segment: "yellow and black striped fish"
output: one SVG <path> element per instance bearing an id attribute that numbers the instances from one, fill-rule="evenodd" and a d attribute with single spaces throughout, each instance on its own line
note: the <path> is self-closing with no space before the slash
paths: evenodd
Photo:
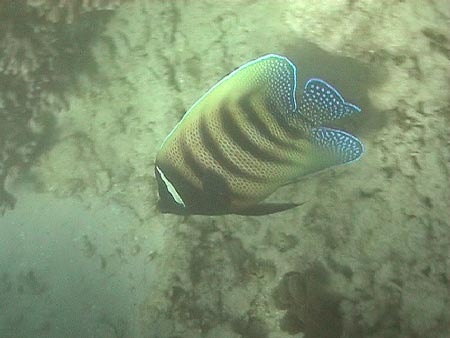
<path id="1" fill-rule="evenodd" d="M 261 215 L 282 211 L 299 205 L 292 203 L 272 204 L 260 203 L 280 186 L 296 181 L 302 176 L 333 166 L 358 160 L 363 152 L 363 145 L 357 138 L 343 131 L 321 126 L 325 122 L 338 119 L 360 111 L 358 107 L 346 102 L 334 88 L 320 79 L 307 80 L 299 105 L 296 99 L 296 69 L 293 63 L 285 57 L 270 54 L 247 63 L 224 78 L 203 95 L 186 113 L 182 119 L 165 139 L 156 157 L 155 170 L 159 195 L 159 209 L 164 213 L 213 215 L 228 214 Z"/>

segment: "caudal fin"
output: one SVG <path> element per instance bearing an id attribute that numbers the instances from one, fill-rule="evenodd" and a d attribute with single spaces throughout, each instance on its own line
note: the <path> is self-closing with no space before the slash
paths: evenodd
<path id="1" fill-rule="evenodd" d="M 320 126 L 323 122 L 335 120 L 348 116 L 354 113 L 358 113 L 362 110 L 355 105 L 346 102 L 337 90 L 323 80 L 313 78 L 313 79 L 308 80 L 305 86 L 299 108 L 299 113 L 314 125 Z"/>

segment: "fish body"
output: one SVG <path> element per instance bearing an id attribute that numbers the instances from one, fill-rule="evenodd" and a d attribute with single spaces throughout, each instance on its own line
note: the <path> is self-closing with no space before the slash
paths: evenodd
<path id="1" fill-rule="evenodd" d="M 300 103 L 297 103 L 296 69 L 293 63 L 285 57 L 269 54 L 245 64 L 221 80 L 207 92 L 190 108 L 164 141 L 156 157 L 155 170 L 158 186 L 160 210 L 165 213 L 214 215 L 223 214 L 236 214 L 259 215 L 282 211 L 299 205 L 294 203 L 284 203 L 276 204 L 260 203 L 280 186 L 296 181 L 303 176 L 333 166 L 357 160 L 363 154 L 363 145 L 357 138 L 345 132 L 321 126 L 325 122 L 343 117 L 361 111 L 358 107 L 346 102 L 334 88 L 320 79 L 311 79 L 306 83 Z"/>

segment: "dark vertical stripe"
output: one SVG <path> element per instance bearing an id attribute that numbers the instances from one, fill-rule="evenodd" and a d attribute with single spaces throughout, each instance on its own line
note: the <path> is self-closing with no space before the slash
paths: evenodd
<path id="1" fill-rule="evenodd" d="M 185 139 L 186 135 L 182 135 L 180 138 L 180 145 L 184 162 L 187 167 L 186 169 L 200 181 L 200 186 L 190 183 L 176 168 L 172 168 L 172 175 L 176 177 L 191 193 L 188 197 L 190 202 L 195 204 L 197 200 L 202 201 L 205 197 L 209 201 L 204 201 L 204 203 L 215 202 L 210 199 L 214 196 L 205 196 L 205 186 L 204 188 L 205 181 L 209 178 L 205 176 L 211 176 L 212 168 L 208 168 L 205 163 L 201 161 L 194 149 L 188 146 Z M 200 124 L 199 129 L 200 140 L 208 151 L 207 145 L 211 146 L 212 142 L 205 141 L 201 129 L 203 129 Z M 239 194 L 233 191 L 233 196 L 236 198 L 247 198 L 247 195 Z M 208 209 L 208 206 L 195 206 L 199 208 L 204 208 Z M 211 193 L 211 190 L 206 193 Z M 213 176 L 211 179 L 215 179 Z M 213 187 L 207 187 L 213 189 Z"/>
<path id="2" fill-rule="evenodd" d="M 265 123 L 259 119 L 255 120 L 249 119 L 250 116 L 254 116 L 256 114 L 250 105 L 247 110 L 241 113 L 240 112 L 232 111 L 228 104 L 221 107 L 220 117 L 220 122 L 224 132 L 232 139 L 236 140 L 236 144 L 244 151 L 248 152 L 252 156 L 262 161 L 276 163 L 290 163 L 290 161 L 280 156 L 274 151 L 262 148 L 261 145 L 255 142 L 248 133 L 240 124 L 241 122 L 235 117 L 238 113 L 244 118 L 243 124 L 252 124 L 259 132 L 258 123 Z M 246 109 L 241 104 L 238 109 Z M 258 137 L 264 137 L 260 132 Z"/>
<path id="3" fill-rule="evenodd" d="M 247 180 L 255 182 L 261 182 L 265 180 L 265 178 L 258 175 L 253 174 L 247 171 L 240 167 L 230 159 L 230 158 L 219 145 L 221 135 L 215 135 L 205 119 L 201 119 L 200 124 L 200 133 L 202 142 L 210 152 L 213 158 L 227 171 L 232 175 L 247 179 Z M 234 143 L 237 145 L 235 140 Z"/>
<path id="4" fill-rule="evenodd" d="M 190 147 L 186 144 L 185 139 L 185 135 L 182 135 L 181 139 L 180 137 L 181 144 L 180 144 L 182 155 L 183 160 L 191 174 L 196 177 L 200 180 L 204 167 L 198 160 L 195 155 L 192 151 Z M 180 172 L 178 175 L 181 176 Z"/>
<path id="5" fill-rule="evenodd" d="M 279 112 L 279 107 L 276 107 L 273 102 L 270 101 L 267 97 L 264 102 L 265 106 L 270 110 L 269 112 L 276 122 L 285 133 L 287 138 L 288 138 L 295 142 L 300 139 L 305 139 L 305 134 L 302 130 L 300 123 L 301 117 L 299 116 L 295 116 L 295 113 L 285 112 Z M 296 147 L 293 143 L 288 145 L 292 148 L 291 149 Z M 298 119 L 300 121 L 295 121 Z"/>
<path id="6" fill-rule="evenodd" d="M 266 100 L 263 101 L 261 107 L 255 107 L 255 104 L 251 102 L 249 98 L 243 98 L 239 103 L 243 108 L 246 113 L 248 119 L 260 132 L 262 137 L 266 139 L 271 143 L 280 147 L 282 151 L 289 150 L 293 150 L 293 145 L 289 143 L 284 140 L 278 135 L 273 132 L 273 128 L 270 127 L 270 124 L 278 124 L 278 120 L 272 111 L 270 111 L 270 106 Z M 262 115 L 266 115 L 269 120 L 265 120 Z"/>

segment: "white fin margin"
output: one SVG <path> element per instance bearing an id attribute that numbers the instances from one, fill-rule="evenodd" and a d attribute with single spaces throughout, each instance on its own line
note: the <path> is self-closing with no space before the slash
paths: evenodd
<path id="1" fill-rule="evenodd" d="M 159 167 L 156 166 L 156 168 L 161 178 L 166 186 L 168 191 L 176 203 L 184 207 L 185 207 L 185 204 L 183 200 L 173 185 L 166 177 Z"/>

